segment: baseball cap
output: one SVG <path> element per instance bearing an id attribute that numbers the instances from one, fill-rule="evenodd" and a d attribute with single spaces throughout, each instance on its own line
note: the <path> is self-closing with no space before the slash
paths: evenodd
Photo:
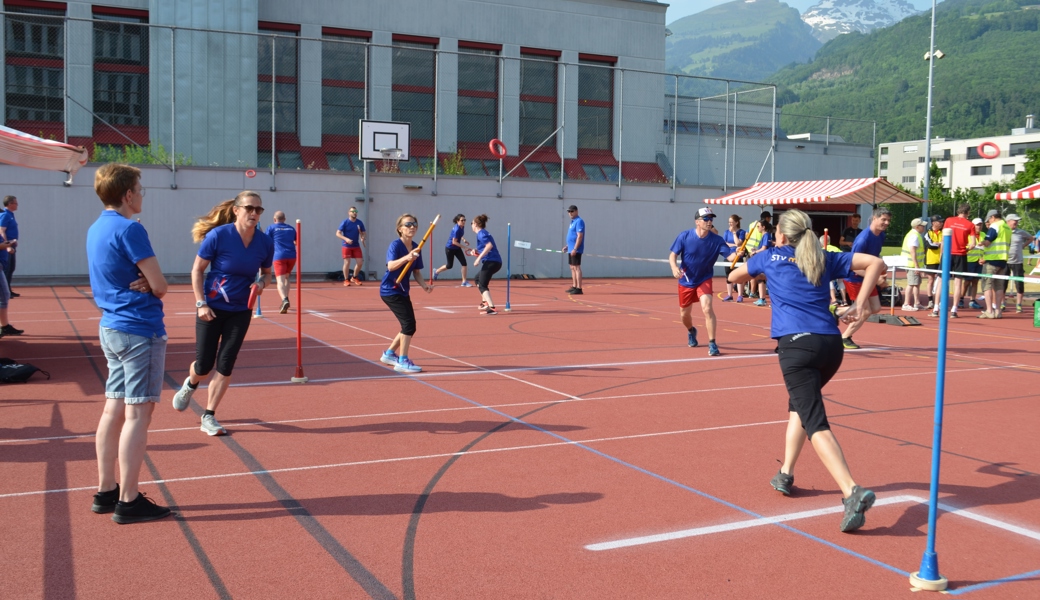
<path id="1" fill-rule="evenodd" d="M 916 227 L 927 224 L 926 223 L 926 221 L 920 218 L 914 218 L 911 222 L 911 227 Z"/>
<path id="2" fill-rule="evenodd" d="M 767 211 L 763 211 L 760 216 L 760 219 L 772 218 L 771 212 Z"/>
<path id="3" fill-rule="evenodd" d="M 567 212 L 575 212 L 578 210 L 576 206 L 577 205 L 571 205 L 567 208 Z"/>
<path id="4" fill-rule="evenodd" d="M 1008 214 L 1005 218 L 1005 220 L 1010 221 L 1020 221 L 1021 219 L 1017 214 L 1011 213 L 1013 214 Z"/>
<path id="5" fill-rule="evenodd" d="M 998 217 L 1000 215 L 999 211 L 995 209 L 991 209 L 986 215 L 987 220 L 991 218 Z"/>
<path id="6" fill-rule="evenodd" d="M 983 224 L 983 220 L 980 218 L 974 218 L 972 221 L 973 224 L 980 225 L 978 224 Z"/>
<path id="7" fill-rule="evenodd" d="M 943 217 L 941 215 L 935 214 L 930 217 L 932 222 L 941 222 L 943 221 Z"/>
<path id="8" fill-rule="evenodd" d="M 698 210 L 696 219 L 715 218 L 716 216 L 710 207 L 705 207 Z"/>

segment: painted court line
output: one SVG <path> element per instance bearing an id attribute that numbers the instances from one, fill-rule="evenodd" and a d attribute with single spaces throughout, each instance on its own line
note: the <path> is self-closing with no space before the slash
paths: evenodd
<path id="1" fill-rule="evenodd" d="M 427 306 L 429 307 L 423 307 L 426 308 L 426 309 L 444 313 L 453 314 L 455 314 L 455 311 L 444 308 L 436 307 L 431 307 Z"/>

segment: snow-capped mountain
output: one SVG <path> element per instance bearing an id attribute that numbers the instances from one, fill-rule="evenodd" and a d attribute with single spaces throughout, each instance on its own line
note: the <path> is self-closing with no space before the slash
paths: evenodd
<path id="1" fill-rule="evenodd" d="M 866 33 L 878 28 L 889 26 L 909 16 L 920 12 L 906 0 L 823 0 L 809 8 L 800 18 L 812 28 L 814 36 L 823 43 L 839 35 L 855 31 Z"/>

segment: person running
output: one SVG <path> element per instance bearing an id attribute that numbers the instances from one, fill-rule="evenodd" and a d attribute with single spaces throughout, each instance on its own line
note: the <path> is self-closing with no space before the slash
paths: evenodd
<path id="1" fill-rule="evenodd" d="M 189 373 L 173 400 L 173 407 L 179 411 L 185 410 L 200 382 L 216 368 L 208 386 L 208 397 L 200 429 L 211 436 L 224 435 L 228 431 L 215 419 L 215 412 L 228 389 L 236 360 L 251 322 L 251 311 L 247 304 L 251 286 L 261 272 L 260 281 L 255 281 L 260 295 L 269 284 L 274 254 L 274 244 L 270 237 L 258 229 L 259 218 L 264 211 L 259 193 L 244 190 L 233 199 L 218 204 L 205 216 L 197 220 L 192 230 L 193 240 L 201 243 L 191 271 L 191 281 L 196 303 L 196 336 L 195 359 L 189 366 Z"/>
<path id="2" fill-rule="evenodd" d="M 102 314 L 99 326 L 100 345 L 105 355 L 109 372 L 105 387 L 106 402 L 96 433 L 99 487 L 93 498 L 92 512 L 111 515 L 115 523 L 128 524 L 156 520 L 169 516 L 172 510 L 157 504 L 138 489 L 141 469 L 146 450 L 148 431 L 155 405 L 160 401 L 167 345 L 162 298 L 167 292 L 168 286 L 145 229 L 133 216 L 141 212 L 145 193 L 140 182 L 141 170 L 127 165 L 111 163 L 98 168 L 95 177 L 95 190 L 105 208 L 87 231 L 86 247 L 92 295 Z"/>
<path id="3" fill-rule="evenodd" d="M 841 448 L 828 423 L 821 390 L 838 371 L 843 359 L 844 347 L 835 319 L 828 306 L 828 281 L 850 276 L 853 270 L 863 271 L 862 286 L 875 287 L 886 266 L 879 257 L 862 253 L 834 253 L 821 251 L 808 216 L 800 210 L 786 210 L 779 219 L 775 247 L 752 257 L 730 275 L 730 281 L 738 283 L 764 273 L 770 282 L 773 305 L 771 320 L 771 337 L 776 340 L 780 367 L 789 396 L 788 404 L 789 418 L 785 438 L 784 463 L 770 482 L 772 487 L 786 496 L 791 494 L 794 481 L 794 468 L 807 438 L 822 462 L 842 491 L 844 512 L 840 525 L 841 532 L 851 532 L 865 525 L 865 513 L 877 499 L 874 492 L 859 486 L 853 479 Z M 853 319 L 870 309 L 870 297 L 862 293 L 842 318 Z"/>
<path id="4" fill-rule="evenodd" d="M 421 271 L 424 265 L 418 246 L 413 240 L 417 231 L 418 221 L 414 215 L 406 213 L 397 218 L 396 231 L 399 237 L 391 242 L 386 253 L 386 270 L 380 286 L 380 297 L 399 321 L 400 331 L 380 357 L 380 362 L 392 366 L 395 371 L 408 374 L 421 372 L 422 368 L 413 363 L 409 356 L 410 342 L 416 331 L 416 318 L 410 295 L 410 283 L 407 275 L 397 284 L 397 280 L 403 269 L 410 264 L 410 274 L 425 292 L 430 293 L 434 289 L 423 281 Z"/>
<path id="5" fill-rule="evenodd" d="M 342 221 L 335 235 L 342 240 L 342 251 L 343 263 L 342 270 L 344 278 L 344 286 L 354 285 L 361 286 L 358 276 L 361 270 L 363 257 L 362 245 L 367 246 L 367 234 L 364 223 L 357 218 L 358 212 L 355 207 L 351 207 L 348 212 L 348 218 Z M 355 264 L 352 275 L 349 267 L 352 258 Z"/>
<path id="6" fill-rule="evenodd" d="M 716 319 L 713 309 L 713 292 L 712 285 L 716 258 L 721 255 L 731 262 L 737 253 L 730 248 L 722 237 L 710 231 L 715 215 L 709 206 L 698 210 L 694 228 L 680 233 L 670 248 L 669 262 L 673 275 L 678 281 L 678 292 L 681 322 L 688 330 L 688 347 L 698 347 L 697 332 L 692 320 L 692 307 L 695 302 L 700 303 L 709 340 L 708 356 L 719 356 L 720 351 L 716 342 Z"/>
<path id="7" fill-rule="evenodd" d="M 466 217 L 462 214 L 458 214 L 453 221 L 454 224 L 445 247 L 446 263 L 435 270 L 433 276 L 434 280 L 438 279 L 439 274 L 452 268 L 456 259 L 459 260 L 462 280 L 461 287 L 472 287 L 472 284 L 467 281 L 467 261 L 465 257 L 465 248 L 469 248 L 469 244 L 463 236 L 466 222 Z"/>
<path id="8" fill-rule="evenodd" d="M 972 236 L 975 228 L 973 224 L 968 218 L 971 212 L 970 204 L 964 203 L 957 206 L 957 214 L 945 220 L 940 229 L 951 229 L 951 240 L 950 245 L 951 265 L 950 270 L 954 277 L 953 286 L 953 294 L 949 317 L 954 318 L 959 318 L 958 309 L 962 307 L 962 300 L 966 286 L 966 273 L 968 269 L 967 254 L 973 245 Z M 931 317 L 939 317 L 940 302 L 936 302 Z"/>
<path id="9" fill-rule="evenodd" d="M 914 218 L 911 223 L 911 228 L 905 236 L 902 244 L 901 253 L 907 263 L 907 291 L 902 311 L 918 311 L 919 295 L 919 289 L 923 278 L 920 270 L 925 265 L 926 255 L 926 244 L 923 237 L 929 224 L 922 218 Z"/>
<path id="10" fill-rule="evenodd" d="M 290 307 L 289 295 L 290 285 L 290 278 L 297 259 L 296 249 L 297 243 L 296 229 L 285 223 L 285 214 L 281 211 L 276 211 L 273 217 L 274 223 L 267 228 L 266 234 L 271 237 L 274 243 L 274 250 L 273 269 L 276 281 L 277 290 L 282 301 L 279 312 L 283 314 L 287 313 Z"/>
<path id="11" fill-rule="evenodd" d="M 572 286 L 564 293 L 576 295 L 582 295 L 582 277 L 581 260 L 584 249 L 585 233 L 585 222 L 578 214 L 578 208 L 574 205 L 570 205 L 566 211 L 572 219 L 569 225 L 566 244 L 562 250 L 568 254 L 568 262 L 572 277 Z"/>
<path id="12" fill-rule="evenodd" d="M 734 214 L 729 217 L 727 230 L 723 234 L 723 238 L 733 253 L 738 251 L 746 238 L 747 232 L 740 228 L 741 219 L 738 215 Z M 736 302 L 743 303 L 743 291 L 742 286 L 736 286 L 727 282 L 726 287 L 726 295 L 721 299 L 725 302 L 733 300 L 734 292 L 736 296 Z M 732 269 L 732 267 L 726 267 L 725 271 L 727 278 Z"/>
<path id="13" fill-rule="evenodd" d="M 497 314 L 494 303 L 489 290 L 489 284 L 493 275 L 502 268 L 502 259 L 494 239 L 489 232 L 485 229 L 488 219 L 487 215 L 483 214 L 474 217 L 471 227 L 476 235 L 476 246 L 472 252 L 475 257 L 474 266 L 481 265 L 481 269 L 476 278 L 478 290 L 481 295 L 482 300 L 478 308 L 479 314 L 493 315 Z M 575 293 L 581 294 L 580 286 Z M 580 268 L 579 270 L 579 284 L 580 282 Z M 580 265 L 580 252 L 578 256 Z"/>
<path id="14" fill-rule="evenodd" d="M 880 301 L 876 285 L 864 285 L 864 278 L 855 273 L 850 273 L 844 280 L 847 293 L 851 301 L 856 302 L 861 294 L 867 297 L 864 302 L 857 305 L 863 307 L 855 313 L 856 319 L 844 320 L 849 323 L 846 329 L 842 334 L 842 341 L 845 349 L 856 349 L 860 347 L 852 340 L 852 335 L 860 329 L 870 315 L 880 311 Z M 867 254 L 876 257 L 880 256 L 887 229 L 891 221 L 891 211 L 885 207 L 879 207 L 874 209 L 869 227 L 859 234 L 853 244 L 851 252 Z"/>

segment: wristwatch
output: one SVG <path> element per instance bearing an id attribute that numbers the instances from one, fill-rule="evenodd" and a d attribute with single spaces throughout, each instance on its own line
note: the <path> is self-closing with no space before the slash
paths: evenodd
<path id="1" fill-rule="evenodd" d="M 205 300 L 201 300 L 196 302 L 196 308 L 198 309 L 207 306 L 207 302 Z"/>

